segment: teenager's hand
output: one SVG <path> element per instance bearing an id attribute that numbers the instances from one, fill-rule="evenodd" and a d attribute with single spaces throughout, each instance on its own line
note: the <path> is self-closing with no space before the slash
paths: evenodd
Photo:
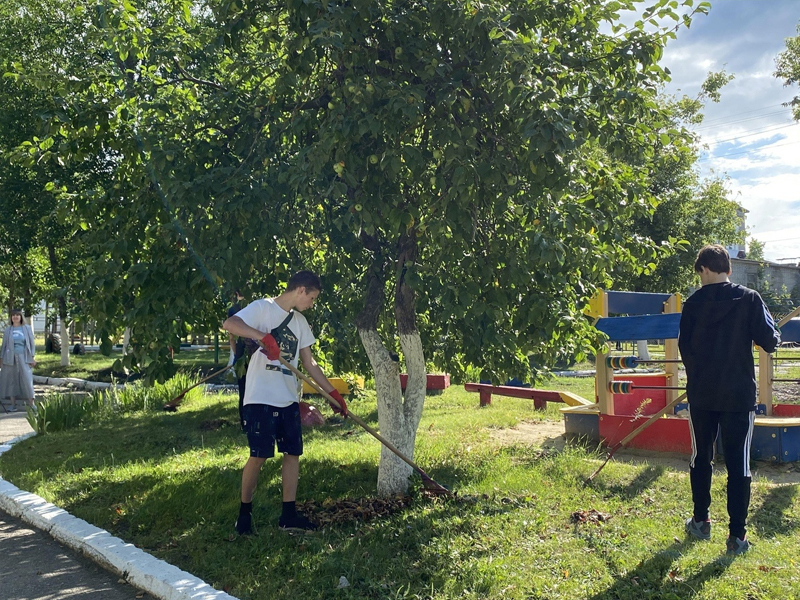
<path id="1" fill-rule="evenodd" d="M 260 351 L 266 355 L 269 360 L 277 360 L 280 356 L 280 349 L 274 337 L 269 333 L 260 339 L 262 346 Z"/>
<path id="2" fill-rule="evenodd" d="M 329 402 L 334 413 L 339 414 L 346 417 L 348 413 L 347 408 L 345 401 L 342 396 L 338 391 L 334 389 L 330 392 L 328 394 L 338 402 L 339 406 L 332 402 Z"/>

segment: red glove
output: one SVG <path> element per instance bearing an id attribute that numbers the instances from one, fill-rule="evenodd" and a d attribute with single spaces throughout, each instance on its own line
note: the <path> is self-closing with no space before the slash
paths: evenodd
<path id="1" fill-rule="evenodd" d="M 348 413 L 347 408 L 345 401 L 342 396 L 338 391 L 334 389 L 328 393 L 331 397 L 335 399 L 339 404 L 339 406 L 332 402 L 329 402 L 334 413 L 339 414 L 346 417 Z"/>
<path id="2" fill-rule="evenodd" d="M 280 356 L 280 349 L 275 339 L 271 334 L 267 333 L 260 341 L 262 346 L 260 350 L 263 353 L 267 356 L 269 360 L 277 360 Z"/>

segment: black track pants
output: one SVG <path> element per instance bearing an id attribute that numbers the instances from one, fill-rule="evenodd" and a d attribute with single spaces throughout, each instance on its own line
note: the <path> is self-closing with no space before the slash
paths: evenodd
<path id="1" fill-rule="evenodd" d="M 730 520 L 729 525 L 730 535 L 743 539 L 746 532 L 745 526 L 750 500 L 751 474 L 749 464 L 755 413 L 751 411 L 747 412 L 728 412 L 712 411 L 692 408 L 690 403 L 690 430 L 692 442 L 692 455 L 690 461 L 690 477 L 694 510 L 693 514 L 696 521 L 708 519 L 711 500 L 712 463 L 717 435 L 721 434 L 723 453 L 728 474 L 727 495 L 727 509 Z"/>

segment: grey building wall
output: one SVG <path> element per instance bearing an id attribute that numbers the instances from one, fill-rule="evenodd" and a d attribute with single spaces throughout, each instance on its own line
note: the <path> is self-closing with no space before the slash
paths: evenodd
<path id="1" fill-rule="evenodd" d="M 766 262 L 763 265 L 763 278 L 769 283 L 770 289 L 778 293 L 800 293 L 800 266 L 795 266 Z M 762 266 L 762 262 L 743 259 L 737 259 L 731 258 L 731 281 L 752 288 L 758 287 L 759 271 Z"/>

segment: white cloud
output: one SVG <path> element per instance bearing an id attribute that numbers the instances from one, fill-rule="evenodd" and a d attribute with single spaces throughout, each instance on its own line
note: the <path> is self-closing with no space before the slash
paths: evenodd
<path id="1" fill-rule="evenodd" d="M 702 173 L 728 174 L 730 188 L 739 202 L 748 210 L 747 225 L 752 238 L 765 242 L 765 257 L 771 260 L 788 257 L 800 257 L 800 159 L 800 124 L 792 124 L 789 109 L 780 105 L 799 93 L 797 88 L 784 88 L 781 81 L 774 77 L 774 59 L 785 47 L 785 38 L 797 35 L 796 28 L 800 15 L 800 3 L 795 0 L 773 0 L 767 4 L 761 0 L 716 0 L 708 17 L 696 16 L 691 29 L 678 31 L 678 39 L 668 45 L 662 63 L 672 71 L 672 80 L 665 91 L 695 96 L 708 72 L 723 69 L 736 76 L 723 90 L 721 103 L 708 103 L 705 110 L 706 120 L 696 131 L 709 146 L 709 152 L 699 163 Z"/>

